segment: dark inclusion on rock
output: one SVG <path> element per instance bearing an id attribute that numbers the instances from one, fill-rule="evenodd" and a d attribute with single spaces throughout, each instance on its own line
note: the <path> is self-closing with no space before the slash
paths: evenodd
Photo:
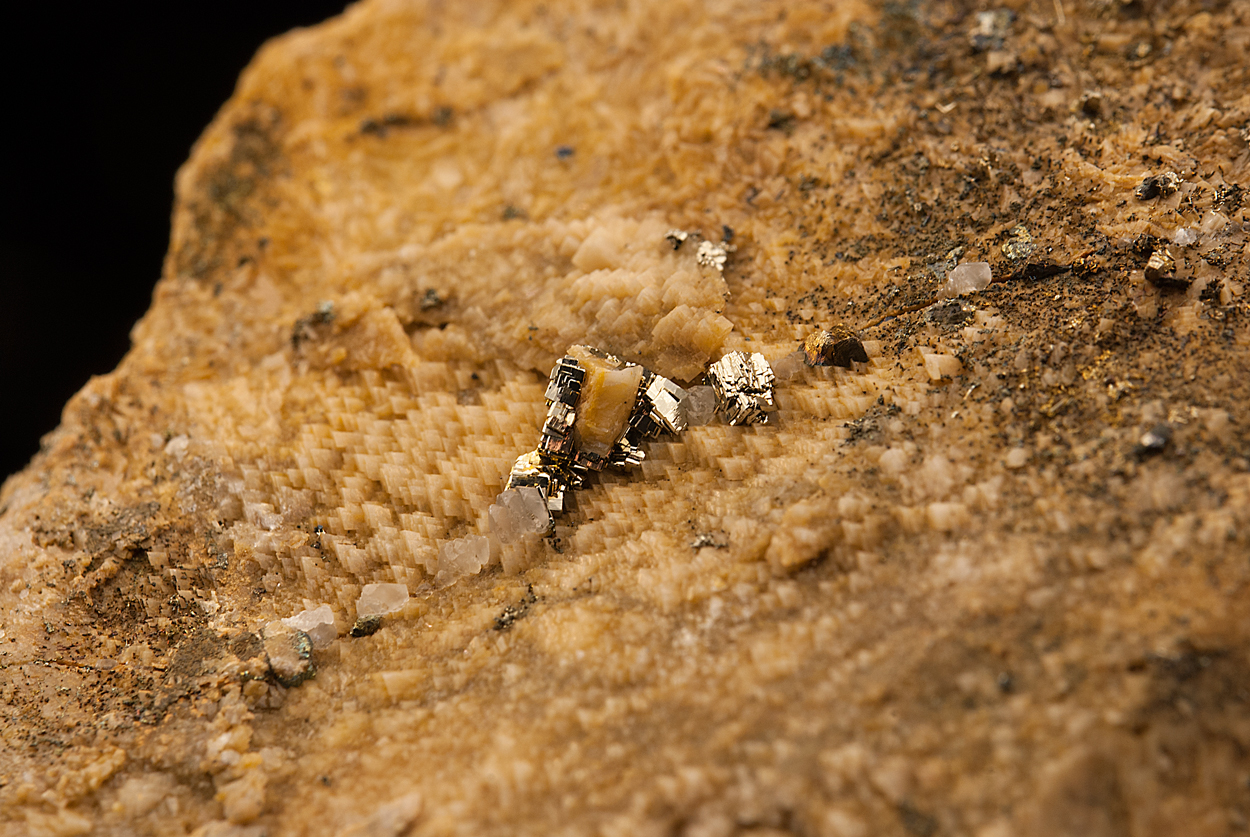
<path id="1" fill-rule="evenodd" d="M 382 624 L 382 615 L 368 615 L 359 617 L 353 625 L 349 632 L 351 637 L 357 638 L 369 636 L 377 632 L 380 628 Z"/>

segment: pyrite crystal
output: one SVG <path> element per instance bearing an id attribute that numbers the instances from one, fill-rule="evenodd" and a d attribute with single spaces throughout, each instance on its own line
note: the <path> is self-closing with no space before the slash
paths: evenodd
<path id="1" fill-rule="evenodd" d="M 677 434 L 686 429 L 686 391 L 669 379 L 607 353 L 589 346 L 575 345 L 553 367 L 545 393 L 548 409 L 537 449 L 516 459 L 505 488 L 537 487 L 552 513 L 564 510 L 564 491 L 580 487 L 586 474 L 610 466 L 637 466 L 646 457 L 641 444 L 664 433 Z"/>
<path id="2" fill-rule="evenodd" d="M 806 363 L 810 366 L 837 366 L 845 368 L 852 368 L 852 362 L 868 363 L 868 356 L 860 339 L 849 327 L 839 324 L 828 330 L 817 331 L 807 337 L 803 347 Z"/>
<path id="3" fill-rule="evenodd" d="M 715 392 L 719 409 L 731 425 L 768 422 L 768 414 L 776 410 L 773 392 L 774 374 L 763 354 L 735 351 L 726 355 L 710 367 L 706 377 Z"/>

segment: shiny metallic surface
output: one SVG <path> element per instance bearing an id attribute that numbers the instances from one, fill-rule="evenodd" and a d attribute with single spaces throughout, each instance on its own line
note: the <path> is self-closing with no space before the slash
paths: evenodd
<path id="1" fill-rule="evenodd" d="M 765 423 L 768 419 L 768 414 L 776 410 L 773 392 L 775 378 L 767 360 L 759 353 L 748 354 L 740 350 L 726 355 L 710 367 L 706 378 L 716 394 L 719 410 L 731 425 Z"/>

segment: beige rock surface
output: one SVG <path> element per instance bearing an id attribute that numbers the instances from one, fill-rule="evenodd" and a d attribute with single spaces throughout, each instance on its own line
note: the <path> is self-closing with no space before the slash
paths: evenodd
<path id="1" fill-rule="evenodd" d="M 79 392 L 35 460 L 0 492 L 0 835 L 582 834 L 629 835 L 1223 835 L 1246 829 L 1250 815 L 1250 503 L 1247 322 L 1250 2 L 1009 2 L 1015 20 L 962 3 L 376 2 L 265 46 L 179 175 L 172 247 L 152 305 L 122 366 Z M 514 458 L 535 445 L 548 367 L 570 343 L 590 343 L 688 383 L 722 353 L 738 348 L 784 359 L 816 328 L 859 328 L 871 360 L 851 370 L 789 368 L 767 426 L 702 426 L 649 447 L 642 467 L 593 479 L 547 540 L 444 589 L 433 589 L 442 543 L 488 532 L 488 510 Z M 326 603 L 342 635 L 310 653 L 316 676 L 288 689 L 275 681 L 260 637 L 265 625 Z M 404 583 L 414 597 L 367 636 L 348 636 L 363 584 Z M 951 266 L 989 261 L 995 280 L 984 292 L 930 306 Z M 736 247 L 721 272 L 663 237 L 674 227 L 720 242 L 726 226 Z M 1176 274 L 1162 289 L 1144 279 L 1148 258 L 1167 246 Z M 1168 170 L 1181 177 L 1177 191 L 1139 199 L 1133 189 Z"/>

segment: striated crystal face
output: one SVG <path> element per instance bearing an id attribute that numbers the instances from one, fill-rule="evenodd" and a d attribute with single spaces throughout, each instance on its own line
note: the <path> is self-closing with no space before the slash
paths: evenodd
<path id="1" fill-rule="evenodd" d="M 731 425 L 759 423 L 767 422 L 768 413 L 776 410 L 773 393 L 774 376 L 766 359 L 759 353 L 748 354 L 740 350 L 726 355 L 709 369 L 707 377 L 717 397 L 718 407 Z"/>
<path id="2" fill-rule="evenodd" d="M 609 467 L 639 466 L 646 457 L 642 444 L 664 434 L 681 434 L 690 423 L 690 398 L 687 391 L 669 379 L 596 348 L 576 344 L 553 366 L 546 389 L 547 412 L 536 450 L 517 458 L 504 489 L 533 488 L 551 513 L 564 511 L 564 490 L 581 486 L 583 475 Z M 526 523 L 517 497 L 501 495 L 489 511 L 493 530 L 507 544 L 522 538 L 527 527 L 539 527 L 539 523 Z M 715 412 L 714 397 L 708 396 L 696 404 L 696 417 L 705 424 Z M 549 527 L 549 518 L 542 526 Z"/>
<path id="3" fill-rule="evenodd" d="M 868 357 L 860 339 L 849 327 L 839 324 L 828 330 L 817 331 L 807 337 L 804 343 L 804 353 L 807 364 L 811 366 L 837 366 L 850 369 L 853 362 L 868 363 Z"/>

